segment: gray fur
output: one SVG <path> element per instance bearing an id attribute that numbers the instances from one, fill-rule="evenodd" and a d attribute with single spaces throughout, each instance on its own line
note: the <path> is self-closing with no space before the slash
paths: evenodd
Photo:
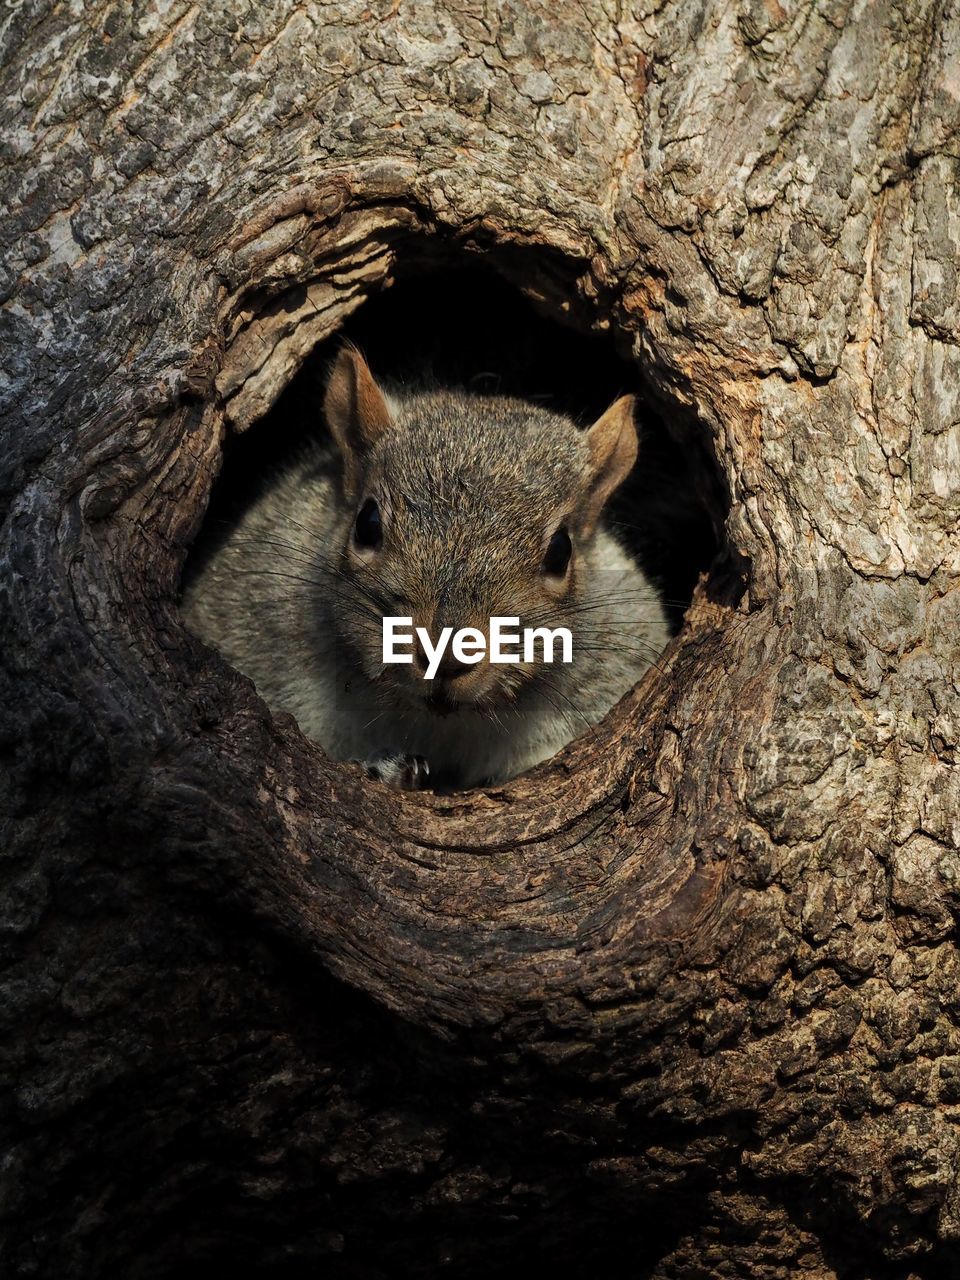
<path id="1" fill-rule="evenodd" d="M 587 436 L 568 420 L 519 400 L 449 391 L 393 392 L 387 401 L 395 422 L 362 457 L 362 490 L 349 503 L 342 492 L 340 464 L 332 448 L 315 447 L 280 470 L 186 588 L 182 608 L 188 626 L 252 679 L 269 705 L 293 713 L 304 731 L 338 759 L 360 759 L 392 785 L 417 786 L 445 777 L 460 786 L 501 782 L 546 759 L 602 716 L 634 684 L 664 647 L 669 632 L 655 588 L 607 530 L 584 531 L 580 515 L 592 471 Z M 424 608 L 435 625 L 466 626 L 498 613 L 571 628 L 575 661 L 523 670 L 508 665 L 485 669 L 496 683 L 479 698 L 439 714 L 424 700 L 431 687 L 408 667 L 384 666 L 380 659 L 382 614 L 416 614 Z M 562 521 L 571 528 L 575 550 L 569 581 L 561 598 L 545 597 L 539 572 L 545 540 Z M 374 496 L 384 516 L 384 548 L 372 566 L 359 563 L 349 550 L 356 512 L 366 496 Z M 422 757 L 426 764 L 404 767 L 406 757 Z"/>

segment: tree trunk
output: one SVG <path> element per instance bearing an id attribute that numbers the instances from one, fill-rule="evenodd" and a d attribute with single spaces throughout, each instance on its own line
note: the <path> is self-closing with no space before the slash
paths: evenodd
<path id="1" fill-rule="evenodd" d="M 3 17 L 3 347 L 2 846 L 3 1274 L 42 1277 L 290 1276 L 489 1276 L 542 1265 L 558 1276 L 944 1277 L 960 1266 L 960 862 L 960 589 L 960 299 L 957 264 L 960 17 L 954 0 L 681 0 L 421 3 L 70 5 L 28 0 Z M 400 272 L 481 256 L 553 315 L 584 330 L 607 330 L 638 365 L 683 442 L 712 451 L 730 494 L 725 535 L 746 590 L 706 576 L 663 663 L 597 730 L 510 786 L 449 796 L 389 793 L 326 756 L 184 629 L 177 614 L 178 572 L 204 512 L 225 439 L 264 414 L 313 346 Z"/>

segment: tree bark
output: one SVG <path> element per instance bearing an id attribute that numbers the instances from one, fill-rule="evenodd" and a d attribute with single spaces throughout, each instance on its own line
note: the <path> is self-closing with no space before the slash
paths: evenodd
<path id="1" fill-rule="evenodd" d="M 960 1266 L 960 862 L 960 539 L 960 297 L 957 268 L 960 17 L 954 0 L 688 0 L 390 3 L 67 5 L 28 0 L 3 16 L 2 728 L 2 1205 L 4 1274 L 39 1277 L 241 1275 L 361 1277 L 504 1274 L 541 1264 L 566 1277 L 620 1268 L 655 1277 L 944 1277 Z M 725 534 L 746 590 L 706 577 L 661 666 L 590 735 L 508 787 L 451 796 L 390 794 L 324 754 L 182 628 L 175 602 L 182 559 L 201 521 L 225 438 L 262 417 L 308 353 L 367 297 L 423 262 L 483 257 L 558 319 L 615 335 L 659 396 L 680 440 L 712 450 L 730 495 Z"/>

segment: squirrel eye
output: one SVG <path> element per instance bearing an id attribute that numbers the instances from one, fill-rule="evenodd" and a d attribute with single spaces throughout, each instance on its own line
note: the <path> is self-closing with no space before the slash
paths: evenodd
<path id="1" fill-rule="evenodd" d="M 375 549 L 379 548 L 382 543 L 382 525 L 380 513 L 377 503 L 373 498 L 368 498 L 360 508 L 356 518 L 354 530 L 354 537 L 359 546 Z"/>
<path id="2" fill-rule="evenodd" d="M 569 564 L 572 552 L 572 544 L 568 533 L 565 527 L 561 526 L 552 536 L 545 552 L 542 564 L 542 573 L 553 576 L 561 576 L 565 574 Z"/>

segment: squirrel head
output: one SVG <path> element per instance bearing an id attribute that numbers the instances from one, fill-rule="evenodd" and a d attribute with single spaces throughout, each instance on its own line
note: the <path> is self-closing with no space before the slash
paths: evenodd
<path id="1" fill-rule="evenodd" d="M 443 627 L 474 627 L 488 637 L 491 616 L 519 617 L 521 627 L 569 627 L 576 653 L 578 611 L 591 570 L 591 552 L 604 504 L 629 473 L 638 453 L 633 396 L 622 396 L 585 432 L 562 416 L 513 397 L 475 395 L 461 390 L 427 390 L 390 397 L 379 388 L 359 350 L 345 345 L 334 363 L 324 398 L 324 413 L 340 456 L 343 511 L 337 548 L 341 639 L 379 688 L 444 713 L 469 704 L 483 710 L 522 697 L 525 689 L 550 678 L 546 663 L 459 664 L 449 650 L 434 680 L 424 680 L 426 657 L 417 643 L 412 666 L 382 663 L 383 616 L 409 616 L 436 641 Z"/>

